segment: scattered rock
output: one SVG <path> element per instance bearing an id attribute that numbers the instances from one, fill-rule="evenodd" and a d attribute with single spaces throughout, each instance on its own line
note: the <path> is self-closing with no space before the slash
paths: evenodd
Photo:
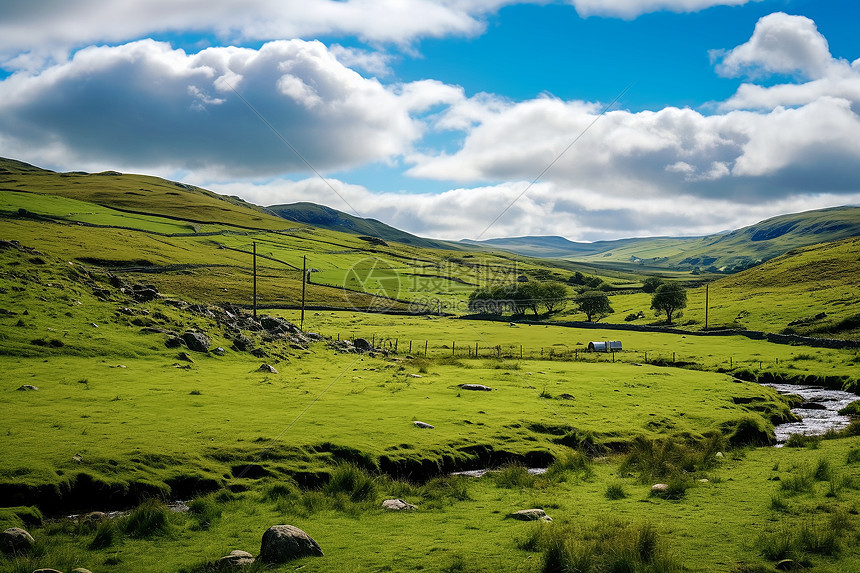
<path id="1" fill-rule="evenodd" d="M 6 555 L 24 554 L 28 553 L 32 548 L 35 542 L 32 536 L 26 530 L 16 527 L 11 527 L 0 533 L 0 551 Z"/>
<path id="2" fill-rule="evenodd" d="M 165 346 L 171 349 L 180 347 L 185 345 L 183 339 L 177 336 L 172 336 L 165 341 Z"/>
<path id="3" fill-rule="evenodd" d="M 34 572 L 32 573 L 63 573 L 55 569 L 47 568 L 39 568 L 41 569 L 34 570 Z"/>
<path id="4" fill-rule="evenodd" d="M 188 362 L 193 363 L 194 361 L 188 354 L 184 352 L 179 352 L 176 359 Z"/>
<path id="5" fill-rule="evenodd" d="M 261 348 L 256 348 L 250 351 L 251 355 L 258 358 L 265 358 L 269 356 L 267 352 Z"/>
<path id="6" fill-rule="evenodd" d="M 263 363 L 258 369 L 257 371 L 261 372 L 265 372 L 275 374 L 279 373 L 278 372 L 278 370 L 273 366 L 269 364 L 265 363 Z"/>
<path id="7" fill-rule="evenodd" d="M 318 544 L 304 531 L 291 525 L 275 525 L 266 530 L 262 537 L 261 548 L 259 557 L 261 561 L 272 563 L 284 563 L 291 560 L 309 556 L 322 556 L 323 552 Z"/>
<path id="8" fill-rule="evenodd" d="M 416 427 L 426 429 L 432 429 L 436 428 L 432 425 L 421 421 L 413 421 L 413 423 Z"/>
<path id="9" fill-rule="evenodd" d="M 207 336 L 200 332 L 187 331 L 182 335 L 182 339 L 190 350 L 200 352 L 208 352 L 210 342 Z"/>
<path id="10" fill-rule="evenodd" d="M 423 377 L 419 374 L 409 373 L 411 374 L 407 374 L 407 377 L 411 378 L 415 378 L 419 379 Z"/>
<path id="11" fill-rule="evenodd" d="M 524 521 L 545 521 L 549 522 L 553 519 L 547 515 L 543 509 L 535 508 L 531 509 L 520 510 L 512 513 L 508 516 L 514 519 Z"/>
<path id="12" fill-rule="evenodd" d="M 459 384 L 458 387 L 464 390 L 479 391 L 492 391 L 492 388 L 481 384 L 475 384 L 465 383 L 463 384 Z"/>
<path id="13" fill-rule="evenodd" d="M 222 347 L 217 347 L 211 352 L 214 354 L 218 356 L 224 356 L 225 354 L 225 349 Z"/>
<path id="14" fill-rule="evenodd" d="M 819 403 L 811 402 L 805 402 L 796 407 L 800 409 L 813 410 L 825 410 L 828 408 L 824 405 Z"/>
<path id="15" fill-rule="evenodd" d="M 91 571 L 85 568 L 76 568 L 72 570 L 71 573 L 92 573 Z"/>
<path id="16" fill-rule="evenodd" d="M 775 568 L 780 571 L 792 571 L 800 568 L 796 562 L 791 559 L 784 559 L 776 563 Z"/>
<path id="17" fill-rule="evenodd" d="M 262 328 L 273 334 L 285 334 L 290 333 L 294 334 L 302 332 L 296 325 L 279 317 L 265 316 L 260 319 L 260 324 Z"/>
<path id="18" fill-rule="evenodd" d="M 233 346 L 235 350 L 240 351 L 247 351 L 253 346 L 253 342 L 246 336 L 242 334 L 240 334 L 233 339 Z"/>
<path id="19" fill-rule="evenodd" d="M 382 502 L 382 507 L 389 510 L 398 511 L 413 511 L 418 508 L 414 505 L 410 504 L 400 499 L 387 499 Z"/>
<path id="20" fill-rule="evenodd" d="M 26 384 L 17 388 L 18 391 L 35 391 L 39 390 L 39 388 L 33 385 Z"/>
<path id="21" fill-rule="evenodd" d="M 360 352 L 368 352 L 373 350 L 373 348 L 369 341 L 363 338 L 358 338 L 353 341 L 353 345 L 356 350 Z"/>
<path id="22" fill-rule="evenodd" d="M 725 455 L 721 452 L 717 452 L 715 455 L 715 458 L 722 459 L 724 456 Z"/>
<path id="23" fill-rule="evenodd" d="M 575 398 L 574 396 L 568 393 L 564 393 L 560 395 L 559 398 L 565 400 L 574 400 Z"/>
<path id="24" fill-rule="evenodd" d="M 218 559 L 215 564 L 220 567 L 227 566 L 237 567 L 240 566 L 250 565 L 254 563 L 255 559 L 253 555 L 243 550 L 233 550 L 227 555 Z"/>
<path id="25" fill-rule="evenodd" d="M 669 484 L 658 483 L 651 486 L 651 495 L 657 495 L 664 494 L 669 491 Z"/>

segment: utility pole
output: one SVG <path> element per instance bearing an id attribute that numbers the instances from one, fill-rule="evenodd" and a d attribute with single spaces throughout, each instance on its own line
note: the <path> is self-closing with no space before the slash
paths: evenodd
<path id="1" fill-rule="evenodd" d="M 709 301 L 709 283 L 706 283 L 706 287 L 705 314 L 705 330 L 709 329 L 708 328 Z"/>
<path id="2" fill-rule="evenodd" d="M 253 242 L 253 316 L 255 320 L 257 316 L 257 276 L 256 253 L 256 242 Z"/>
<path id="3" fill-rule="evenodd" d="M 303 258 L 302 281 L 302 299 L 301 308 L 300 329 L 303 330 L 303 325 L 305 310 L 305 300 L 307 279 L 306 262 L 306 254 Z"/>

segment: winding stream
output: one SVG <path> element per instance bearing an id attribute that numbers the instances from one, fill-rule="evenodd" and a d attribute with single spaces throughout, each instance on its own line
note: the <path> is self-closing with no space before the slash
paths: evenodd
<path id="1" fill-rule="evenodd" d="M 774 430 L 779 445 L 783 443 L 793 434 L 816 435 L 823 435 L 829 430 L 838 430 L 847 426 L 850 421 L 850 417 L 839 415 L 838 411 L 854 401 L 860 399 L 857 395 L 843 391 L 810 386 L 802 386 L 787 384 L 762 384 L 776 389 L 780 394 L 794 394 L 803 397 L 804 403 L 791 411 L 801 417 L 801 421 L 777 425 Z"/>

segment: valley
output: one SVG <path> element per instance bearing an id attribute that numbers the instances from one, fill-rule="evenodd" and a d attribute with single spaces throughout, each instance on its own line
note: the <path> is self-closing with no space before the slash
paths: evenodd
<path id="1" fill-rule="evenodd" d="M 198 188 L 143 175 L 56 173 L 6 159 L 0 164 L 0 429 L 4 436 L 0 465 L 0 525 L 26 528 L 36 541 L 29 551 L 0 556 L 0 571 L 29 572 L 44 567 L 98 571 L 514 571 L 771 572 L 791 567 L 833 573 L 860 569 L 860 424 L 855 402 L 846 427 L 818 436 L 793 436 L 777 448 L 774 426 L 795 420 L 801 400 L 756 382 L 810 383 L 860 393 L 860 252 L 855 207 L 794 215 L 711 238 L 652 240 L 574 256 L 551 250 L 524 255 L 506 247 L 432 241 L 316 209 L 352 233 L 276 216 L 275 211 Z M 562 284 L 566 294 L 554 307 L 515 313 L 475 313 L 469 298 L 477 289 L 528 284 Z M 290 523 L 318 541 L 324 556 L 237 566 L 218 560 L 236 549 L 259 557 L 262 533 L 271 525 Z M 670 329 L 651 307 L 654 294 L 644 290 L 649 277 L 682 284 L 687 304 Z M 605 294 L 612 310 L 589 324 L 576 296 L 591 289 Z M 586 352 L 590 341 L 622 341 L 618 353 Z M 540 508 L 552 519 L 523 522 L 512 514 Z M 401 499 L 416 508 L 398 512 L 381 507 L 386 499 Z M 479 479 L 451 474 L 459 470 L 493 468 Z M 716 258 L 708 265 L 679 261 L 706 256 Z M 756 339 L 752 331 L 795 339 Z M 632 255 L 651 262 L 631 265 Z"/>

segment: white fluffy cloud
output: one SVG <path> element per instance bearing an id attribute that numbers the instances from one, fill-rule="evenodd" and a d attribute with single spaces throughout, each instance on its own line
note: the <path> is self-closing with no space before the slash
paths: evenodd
<path id="1" fill-rule="evenodd" d="M 179 31 L 212 34 L 226 42 L 272 40 L 287 38 L 310 38 L 328 35 L 353 36 L 371 42 L 408 43 L 418 38 L 477 34 L 484 29 L 483 16 L 514 0 L 337 0 L 149 0 L 113 0 L 106 2 L 99 0 L 5 0 L 0 7 L 0 61 L 15 59 L 14 66 L 31 66 L 40 63 L 39 58 L 19 55 L 26 52 L 37 56 L 60 58 L 66 49 L 98 43 L 123 43 L 153 34 Z"/>
<path id="2" fill-rule="evenodd" d="M 728 76 L 750 75 L 754 77 L 764 74 L 796 74 L 808 79 L 821 78 L 833 64 L 827 40 L 818 31 L 814 22 L 808 18 L 777 12 L 761 18 L 757 24 L 750 40 L 726 53 L 717 67 L 719 73 Z"/>
<path id="3" fill-rule="evenodd" d="M 754 0 L 569 0 L 576 8 L 578 13 L 583 16 L 611 16 L 631 19 L 643 14 L 658 11 L 687 12 L 693 12 L 716 6 L 735 6 L 742 5 Z"/>
<path id="4" fill-rule="evenodd" d="M 146 40 L 115 47 L 93 47 L 79 51 L 72 60 L 35 74 L 20 72 L 0 82 L 0 142 L 5 154 L 60 165 L 90 167 L 94 162 L 119 168 L 182 169 L 224 174 L 268 176 L 308 169 L 232 90 L 236 90 L 317 169 L 340 169 L 396 157 L 421 135 L 424 126 L 409 113 L 456 97 L 457 90 L 426 82 L 389 88 L 344 66 L 320 43 L 297 40 L 266 43 L 258 50 L 239 48 L 210 48 L 193 55 L 170 48 L 167 44 Z"/>
<path id="5" fill-rule="evenodd" d="M 223 194 L 241 196 L 252 202 L 269 205 L 311 200 L 354 215 L 376 219 L 421 236 L 452 240 L 464 238 L 489 238 L 527 235 L 559 235 L 574 240 L 599 240 L 633 236 L 653 236 L 658 235 L 689 236 L 738 228 L 772 216 L 776 212 L 797 212 L 826 207 L 847 198 L 860 203 L 860 193 L 837 197 L 832 195 L 792 196 L 761 204 L 744 204 L 719 198 L 707 199 L 685 195 L 673 196 L 628 198 L 621 202 L 587 189 L 563 189 L 551 182 L 540 182 L 530 187 L 527 181 L 516 181 L 488 186 L 455 188 L 440 194 L 380 193 L 332 179 L 324 182 L 317 177 L 298 181 L 279 180 L 262 184 L 240 183 L 210 184 L 209 188 Z M 493 220 L 510 204 L 510 209 L 493 225 Z M 521 195 L 528 186 L 528 193 Z"/>

